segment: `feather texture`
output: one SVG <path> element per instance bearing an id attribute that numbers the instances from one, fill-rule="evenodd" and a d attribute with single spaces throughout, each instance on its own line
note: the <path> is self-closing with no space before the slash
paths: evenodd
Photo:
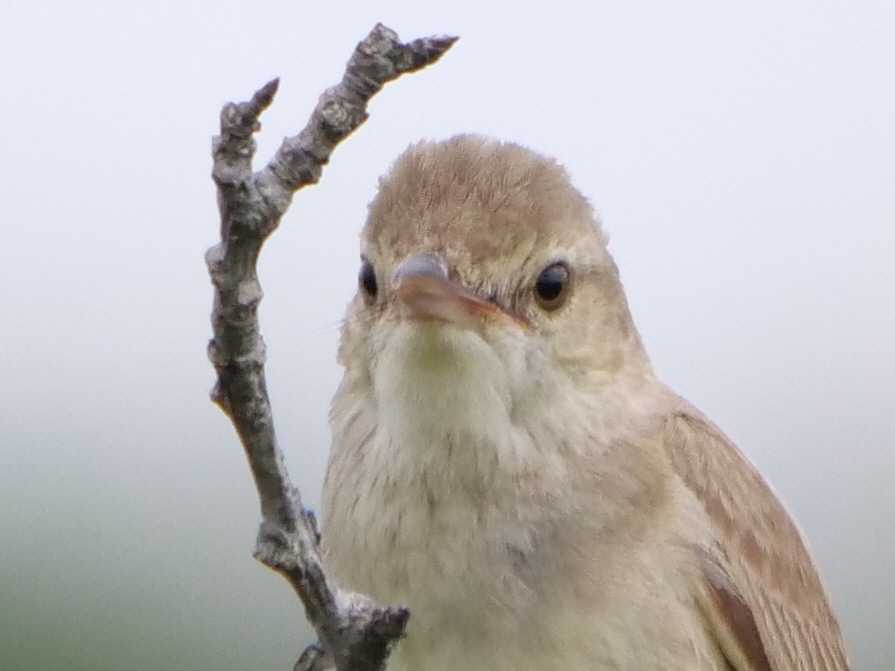
<path id="1" fill-rule="evenodd" d="M 323 540 L 329 568 L 343 585 L 413 610 L 407 637 L 395 650 L 390 669 L 521 671 L 847 671 L 842 637 L 815 568 L 795 525 L 762 477 L 718 429 L 656 379 L 633 320 L 598 218 L 558 164 L 520 146 L 464 135 L 442 143 L 422 143 L 408 149 L 381 183 L 361 239 L 363 258 L 377 278 L 376 295 L 357 293 L 343 326 L 339 359 L 346 371 L 331 411 L 333 443 L 324 493 Z M 570 270 L 569 296 L 559 309 L 547 310 L 534 298 L 539 273 L 560 261 Z M 440 309 L 420 311 L 405 277 L 432 266 L 425 278 L 436 285 Z M 502 311 L 509 319 L 484 318 Z"/>
<path id="2" fill-rule="evenodd" d="M 761 475 L 723 433 L 691 406 L 684 404 L 670 416 L 666 431 L 666 444 L 674 470 L 702 504 L 716 533 L 716 567 L 707 558 L 706 585 L 710 598 L 704 601 L 709 619 L 737 671 L 798 671 L 847 671 L 848 665 L 842 636 L 816 569 L 797 527 Z M 752 627 L 756 627 L 762 649 L 757 651 Z"/>

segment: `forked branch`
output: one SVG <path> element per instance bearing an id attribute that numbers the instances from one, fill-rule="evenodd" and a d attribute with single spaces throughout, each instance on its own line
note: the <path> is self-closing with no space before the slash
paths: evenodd
<path id="1" fill-rule="evenodd" d="M 262 518 L 255 553 L 257 559 L 283 575 L 297 592 L 321 644 L 307 649 L 295 667 L 307 671 L 334 665 L 340 671 L 376 671 L 384 669 L 391 646 L 403 635 L 409 615 L 407 608 L 377 605 L 366 596 L 341 590 L 327 574 L 321 555 L 314 516 L 303 507 L 298 490 L 292 485 L 275 433 L 265 377 L 265 349 L 256 313 L 263 294 L 257 278 L 257 259 L 264 240 L 276 229 L 296 190 L 316 182 L 335 147 L 367 119 L 366 103 L 389 81 L 435 62 L 457 39 L 452 37 L 431 37 L 404 44 L 393 31 L 379 24 L 357 45 L 340 83 L 324 92 L 303 131 L 284 140 L 273 159 L 261 171 L 252 171 L 252 158 L 256 147 L 253 135 L 260 127 L 258 117 L 271 103 L 279 85 L 276 79 L 263 86 L 248 102 L 226 104 L 221 113 L 221 134 L 213 140 L 213 178 L 217 186 L 221 223 L 221 242 L 208 250 L 206 260 L 215 290 L 212 320 L 214 337 L 209 344 L 209 356 L 219 376 L 211 397 L 231 419 L 245 449 L 259 494 Z"/>

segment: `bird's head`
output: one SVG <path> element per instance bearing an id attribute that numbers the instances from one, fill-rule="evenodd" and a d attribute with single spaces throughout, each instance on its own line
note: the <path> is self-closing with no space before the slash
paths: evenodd
<path id="1" fill-rule="evenodd" d="M 340 361 L 347 371 L 341 395 L 364 396 L 366 402 L 401 413 L 406 424 L 408 413 L 423 421 L 430 414 L 449 424 L 444 415 L 459 414 L 456 422 L 493 422 L 494 412 L 510 418 L 529 412 L 541 412 L 562 396 L 596 394 L 623 376 L 649 374 L 649 365 L 634 327 L 615 265 L 606 248 L 606 239 L 588 202 L 572 184 L 562 166 L 518 145 L 460 135 L 444 142 L 415 144 L 402 154 L 381 182 L 362 234 L 358 292 L 350 304 L 342 335 Z"/>

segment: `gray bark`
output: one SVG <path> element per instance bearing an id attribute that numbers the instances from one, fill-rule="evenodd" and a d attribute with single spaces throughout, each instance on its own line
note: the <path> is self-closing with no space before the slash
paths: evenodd
<path id="1" fill-rule="evenodd" d="M 248 102 L 226 104 L 221 111 L 221 133 L 213 141 L 213 173 L 221 218 L 220 243 L 209 249 L 205 257 L 215 290 L 212 320 L 214 337 L 209 344 L 209 356 L 219 376 L 211 397 L 234 423 L 246 453 L 259 495 L 262 516 L 254 557 L 285 577 L 300 598 L 319 639 L 319 646 L 309 646 L 294 668 L 306 671 L 334 666 L 340 671 L 379 671 L 384 669 L 391 646 L 403 636 L 410 612 L 402 606 L 380 606 L 366 596 L 341 589 L 328 575 L 320 551 L 320 540 L 313 514 L 303 507 L 300 494 L 289 478 L 282 451 L 278 447 L 265 380 L 265 350 L 256 312 L 263 294 L 257 278 L 256 264 L 263 242 L 276 229 L 296 190 L 317 182 L 335 146 L 367 119 L 366 103 L 389 81 L 433 63 L 455 43 L 454 37 L 431 37 L 404 44 L 393 31 L 379 24 L 356 46 L 340 83 L 324 92 L 303 131 L 284 140 L 273 159 L 258 173 L 251 170 L 260 113 L 271 104 L 278 86 L 278 79 L 265 84 Z"/>

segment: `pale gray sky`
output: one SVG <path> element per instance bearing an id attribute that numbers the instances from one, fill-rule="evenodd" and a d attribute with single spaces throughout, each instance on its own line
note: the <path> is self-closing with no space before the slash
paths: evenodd
<path id="1" fill-rule="evenodd" d="M 328 444 L 327 404 L 340 375 L 334 361 L 338 323 L 356 282 L 358 232 L 379 174 L 410 141 L 471 130 L 518 141 L 562 160 L 603 217 L 644 340 L 662 377 L 716 420 L 756 462 L 790 506 L 811 541 L 844 626 L 855 668 L 884 671 L 895 656 L 894 524 L 895 346 L 895 123 L 895 5 L 887 1 L 539 3 L 531 8 L 482 2 L 174 2 L 13 2 L 0 9 L 3 241 L 0 245 L 0 298 L 4 307 L 0 371 L 0 667 L 12 670 L 289 668 L 305 639 L 302 614 L 283 583 L 250 560 L 257 520 L 256 498 L 233 430 L 206 398 L 214 376 L 205 356 L 211 293 L 201 255 L 215 239 L 217 223 L 208 149 L 222 102 L 245 97 L 274 75 L 282 76 L 280 96 L 264 118 L 260 157 L 302 126 L 320 91 L 337 80 L 354 44 L 379 20 L 409 38 L 440 32 L 459 34 L 463 39 L 436 67 L 392 84 L 373 102 L 369 123 L 338 150 L 320 185 L 299 194 L 281 229 L 264 249 L 262 325 L 269 346 L 271 388 L 280 437 L 309 503 L 318 498 Z"/>

